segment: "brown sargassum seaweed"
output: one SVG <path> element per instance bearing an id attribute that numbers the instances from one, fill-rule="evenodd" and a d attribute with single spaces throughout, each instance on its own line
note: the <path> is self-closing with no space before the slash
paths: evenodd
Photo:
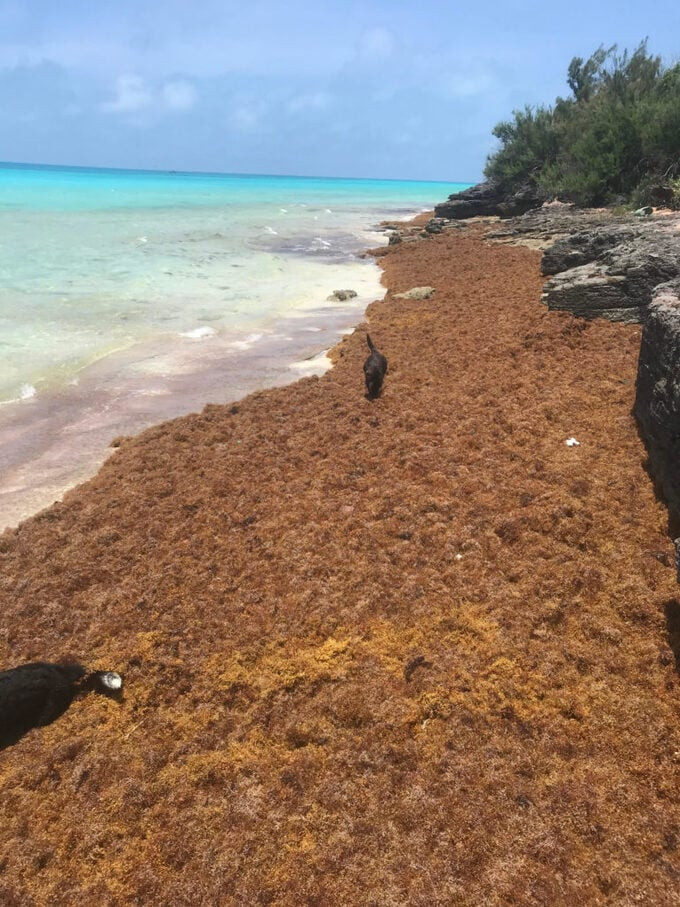
<path id="1" fill-rule="evenodd" d="M 303 904 L 328 905 L 677 904 L 680 890 L 680 701 L 674 651 L 680 638 L 677 595 L 664 507 L 655 498 L 631 412 L 640 328 L 579 320 L 541 308 L 538 254 L 523 248 L 491 246 L 471 232 L 393 246 L 383 258 L 388 296 L 369 308 L 370 333 L 391 364 L 380 400 L 366 401 L 363 386 L 366 325 L 335 348 L 335 366 L 326 376 L 250 396 L 235 407 L 213 405 L 125 440 L 95 478 L 66 495 L 65 500 L 0 537 L 0 666 L 72 654 L 127 676 L 123 704 L 92 697 L 0 754 L 0 900 L 4 904 Z M 437 288 L 426 301 L 397 300 L 392 295 L 422 284 Z"/>

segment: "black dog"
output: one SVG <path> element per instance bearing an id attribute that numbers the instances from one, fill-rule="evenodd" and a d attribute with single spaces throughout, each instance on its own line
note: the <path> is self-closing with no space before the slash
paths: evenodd
<path id="1" fill-rule="evenodd" d="M 364 363 L 365 380 L 368 398 L 374 399 L 378 397 L 380 393 L 384 377 L 387 372 L 388 363 L 386 357 L 376 349 L 369 335 L 366 334 L 368 346 L 371 352 Z"/>
<path id="2" fill-rule="evenodd" d="M 16 742 L 21 736 L 34 727 L 48 725 L 66 711 L 75 697 L 81 693 L 93 691 L 115 696 L 122 688 L 122 677 L 114 672 L 88 671 L 80 664 L 54 664 L 43 662 L 35 662 L 0 672 L 0 749 Z"/>

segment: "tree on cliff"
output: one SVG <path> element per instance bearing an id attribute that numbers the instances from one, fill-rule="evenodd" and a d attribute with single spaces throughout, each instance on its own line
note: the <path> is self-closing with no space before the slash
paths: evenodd
<path id="1" fill-rule="evenodd" d="M 607 49 L 600 47 L 586 60 L 575 56 L 569 65 L 566 78 L 572 94 L 566 98 L 558 97 L 552 106 L 526 107 L 520 111 L 514 111 L 512 120 L 499 123 L 492 132 L 500 141 L 500 147 L 487 161 L 485 174 L 499 183 L 502 189 L 510 192 L 527 183 L 534 183 L 547 194 L 587 205 L 606 203 L 621 197 L 646 201 L 645 194 L 655 182 L 680 174 L 680 65 L 664 70 L 659 57 L 649 54 L 645 40 L 631 54 L 626 50 L 619 54 L 615 45 Z"/>

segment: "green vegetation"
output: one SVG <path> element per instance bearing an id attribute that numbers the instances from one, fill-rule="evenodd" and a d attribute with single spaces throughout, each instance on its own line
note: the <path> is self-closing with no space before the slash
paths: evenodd
<path id="1" fill-rule="evenodd" d="M 502 145 L 487 161 L 485 175 L 496 180 L 504 191 L 511 192 L 531 182 L 549 195 L 588 206 L 627 201 L 637 205 L 651 202 L 650 190 L 661 183 L 673 187 L 675 204 L 680 205 L 680 64 L 664 69 L 660 57 L 649 55 L 645 40 L 630 55 L 628 51 L 618 54 L 616 45 L 606 49 L 599 47 L 587 61 L 575 56 L 568 67 L 567 81 L 573 96 L 557 99 L 553 105 L 514 111 L 512 120 L 500 123 L 492 130 Z"/>

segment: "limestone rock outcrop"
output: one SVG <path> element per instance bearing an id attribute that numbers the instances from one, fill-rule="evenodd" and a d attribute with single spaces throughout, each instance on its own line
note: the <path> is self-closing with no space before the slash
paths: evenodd
<path id="1" fill-rule="evenodd" d="M 648 450 L 650 469 L 668 505 L 674 532 L 680 528 L 680 394 L 680 279 L 658 286 L 648 309 L 643 334 L 637 373 L 635 411 L 641 433 Z"/>
<path id="2" fill-rule="evenodd" d="M 532 183 L 528 183 L 511 193 L 504 192 L 495 180 L 486 180 L 461 192 L 450 195 L 447 201 L 435 207 L 436 218 L 461 219 L 482 216 L 490 216 L 511 217 L 520 215 L 531 209 L 539 207 L 546 199 L 545 194 Z"/>
<path id="3" fill-rule="evenodd" d="M 543 253 L 542 272 L 551 277 L 544 286 L 543 299 L 549 309 L 563 309 L 585 318 L 604 317 L 614 321 L 631 322 L 644 321 L 646 311 L 658 286 L 680 276 L 680 224 L 675 217 L 646 222 L 608 224 L 580 230 L 558 240 Z"/>
<path id="4" fill-rule="evenodd" d="M 337 301 L 342 302 L 357 297 L 357 292 L 351 289 L 341 289 L 339 290 L 335 290 L 327 297 L 327 301 Z"/>
<path id="5" fill-rule="evenodd" d="M 596 260 L 615 246 L 635 237 L 636 231 L 628 226 L 620 225 L 610 225 L 582 230 L 560 239 L 545 251 L 541 263 L 542 273 L 547 276 L 553 275 Z"/>

